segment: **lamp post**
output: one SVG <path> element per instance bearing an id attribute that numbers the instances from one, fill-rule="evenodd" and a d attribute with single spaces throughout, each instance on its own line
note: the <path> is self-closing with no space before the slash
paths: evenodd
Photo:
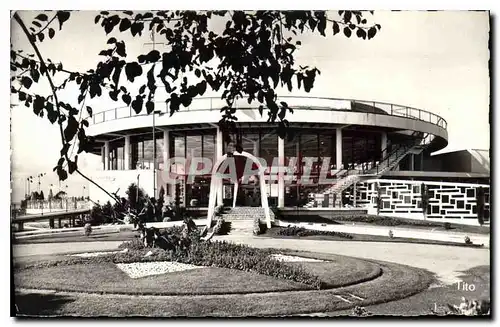
<path id="1" fill-rule="evenodd" d="M 156 110 L 152 112 L 153 118 L 153 127 L 152 131 L 153 141 L 153 197 L 157 198 L 156 197 L 156 138 L 155 129 L 156 131 L 155 118 L 156 114 L 160 115 L 161 117 L 164 113 L 160 110 Z"/>

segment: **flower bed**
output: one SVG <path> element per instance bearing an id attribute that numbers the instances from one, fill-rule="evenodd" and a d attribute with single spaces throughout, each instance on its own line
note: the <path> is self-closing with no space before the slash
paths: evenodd
<path id="1" fill-rule="evenodd" d="M 285 236 L 300 236 L 298 237 L 307 236 L 321 235 L 330 236 L 336 236 L 338 237 L 351 239 L 354 237 L 350 234 L 341 232 L 327 231 L 314 230 L 310 229 L 306 229 L 303 227 L 289 226 L 287 227 L 279 228 L 274 230 L 274 235 Z"/>
<path id="2" fill-rule="evenodd" d="M 243 245 L 220 241 L 212 242 L 194 241 L 189 247 L 180 248 L 175 251 L 168 251 L 158 248 L 145 248 L 138 238 L 120 245 L 120 248 L 128 248 L 129 251 L 91 257 L 67 257 L 63 259 L 43 262 L 15 267 L 18 269 L 39 268 L 62 265 L 81 264 L 90 264 L 106 262 L 111 262 L 117 264 L 128 264 L 142 262 L 174 262 L 198 266 L 228 268 L 257 273 L 281 279 L 293 281 L 309 285 L 319 290 L 327 286 L 319 278 L 308 273 L 303 267 L 289 264 L 274 259 L 269 255 L 277 253 L 267 249 L 258 249 Z"/>

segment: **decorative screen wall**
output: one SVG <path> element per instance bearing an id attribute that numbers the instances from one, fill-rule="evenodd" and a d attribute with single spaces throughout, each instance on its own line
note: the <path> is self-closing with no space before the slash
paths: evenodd
<path id="1" fill-rule="evenodd" d="M 484 221 L 488 222 L 490 218 L 490 189 L 489 185 L 485 185 L 457 183 L 414 181 L 375 179 L 357 183 L 355 189 L 356 206 L 360 206 L 375 209 L 377 208 L 377 183 L 380 188 L 381 202 L 381 206 L 379 214 L 384 215 L 419 218 L 423 218 L 423 212 L 421 206 L 421 187 L 423 182 L 427 187 L 429 198 L 427 210 L 427 218 L 466 219 L 477 219 L 476 193 L 481 186 L 485 190 L 484 207 Z"/>

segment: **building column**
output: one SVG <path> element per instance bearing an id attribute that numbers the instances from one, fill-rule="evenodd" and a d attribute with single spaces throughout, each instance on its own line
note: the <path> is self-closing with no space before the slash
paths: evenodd
<path id="1" fill-rule="evenodd" d="M 381 159 L 382 159 L 388 154 L 387 151 L 387 132 L 382 132 L 381 135 Z"/>
<path id="2" fill-rule="evenodd" d="M 101 159 L 102 169 L 105 170 L 105 147 L 103 146 L 101 146 Z M 29 190 L 27 194 L 31 193 L 29 192 Z"/>
<path id="3" fill-rule="evenodd" d="M 343 160 L 342 155 L 342 132 L 341 128 L 337 128 L 336 131 L 336 169 L 339 170 L 341 169 Z"/>
<path id="4" fill-rule="evenodd" d="M 285 206 L 284 201 L 285 192 L 284 177 L 284 139 L 283 139 L 278 136 L 278 208 L 282 208 Z"/>
<path id="5" fill-rule="evenodd" d="M 110 153 L 109 141 L 105 141 L 104 144 L 104 170 L 110 170 L 109 161 L 109 157 Z"/>
<path id="6" fill-rule="evenodd" d="M 222 132 L 219 127 L 217 127 L 216 134 L 216 153 L 214 165 L 223 155 L 223 136 Z M 216 187 L 217 197 L 216 196 L 217 201 L 216 202 L 218 206 L 223 204 L 223 185 L 222 181 L 219 183 L 215 183 Z"/>
<path id="7" fill-rule="evenodd" d="M 163 171 L 164 169 L 165 173 L 169 173 L 170 171 L 170 164 L 169 166 L 168 161 L 170 158 L 170 154 L 169 150 L 170 144 L 170 137 L 169 130 L 164 128 L 163 133 L 163 158 L 164 166 Z"/>
<path id="8" fill-rule="evenodd" d="M 124 159 L 125 163 L 124 168 L 126 170 L 130 170 L 131 165 L 130 164 L 130 137 L 128 134 L 126 137 L 125 135 L 124 153 Z"/>
<path id="9" fill-rule="evenodd" d="M 409 169 L 410 171 L 414 171 L 415 170 L 414 167 L 414 162 L 415 158 L 413 153 L 411 153 L 409 157 L 410 161 Z"/>

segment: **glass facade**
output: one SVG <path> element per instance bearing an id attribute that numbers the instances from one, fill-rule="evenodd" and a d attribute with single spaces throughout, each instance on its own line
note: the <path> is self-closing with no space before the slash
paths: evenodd
<path id="1" fill-rule="evenodd" d="M 318 185 L 302 185 L 299 181 L 306 169 L 310 169 L 309 177 L 313 183 L 317 182 L 323 163 L 329 158 L 327 178 L 331 178 L 339 169 L 359 169 L 369 163 L 373 163 L 381 159 L 381 131 L 342 130 L 342 166 L 337 168 L 336 155 L 336 129 L 316 129 L 298 128 L 293 130 L 284 142 L 284 162 L 290 169 L 285 182 L 285 206 L 300 206 L 308 201 L 308 194 L 318 191 Z M 266 191 L 270 206 L 276 206 L 278 199 L 278 183 L 276 171 L 272 169 L 273 163 L 278 164 L 278 136 L 273 128 L 249 128 L 241 130 L 240 140 L 243 150 L 266 161 L 267 165 L 265 172 L 266 184 Z M 179 157 L 189 159 L 195 157 L 209 158 L 214 164 L 216 160 L 216 128 L 202 130 L 170 131 L 169 157 Z M 155 134 L 156 142 L 153 142 L 152 133 L 131 136 L 128 156 L 130 169 L 152 169 L 155 161 L 156 169 L 165 170 L 163 163 L 163 131 Z M 208 203 L 211 174 L 200 175 L 188 182 L 188 168 L 180 164 L 170 167 L 171 172 L 179 174 L 183 184 L 182 193 L 183 198 L 182 203 L 192 207 L 206 207 Z M 241 184 L 237 194 L 232 194 L 234 190 L 234 182 L 226 179 L 223 186 L 224 199 L 227 205 L 231 205 L 235 196 L 239 205 L 260 205 L 259 176 L 242 176 L 245 182 Z M 126 169 L 125 141 L 123 137 L 109 142 L 110 170 L 122 170 Z M 223 143 L 223 153 L 234 150 L 234 143 L 230 144 Z M 237 170 L 244 168 L 247 164 L 246 158 L 239 158 Z M 388 144 L 396 144 L 402 141 L 398 138 L 388 138 Z M 170 188 L 166 187 L 167 195 L 173 195 Z M 154 158 L 153 146 L 156 145 L 156 161 Z M 309 157 L 309 163 L 303 159 Z M 295 163 L 290 166 L 293 157 Z M 257 165 L 251 164 L 254 169 Z"/>

